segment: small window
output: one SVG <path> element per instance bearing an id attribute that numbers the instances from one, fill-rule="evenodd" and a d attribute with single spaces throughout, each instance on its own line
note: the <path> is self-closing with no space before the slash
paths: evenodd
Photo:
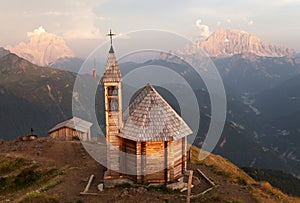
<path id="1" fill-rule="evenodd" d="M 108 104 L 109 108 L 108 110 L 111 111 L 118 111 L 118 99 L 116 98 L 109 98 L 108 100 L 109 106 Z"/>
<path id="2" fill-rule="evenodd" d="M 109 86 L 108 89 L 108 96 L 117 96 L 118 94 L 118 87 L 114 86 Z"/>

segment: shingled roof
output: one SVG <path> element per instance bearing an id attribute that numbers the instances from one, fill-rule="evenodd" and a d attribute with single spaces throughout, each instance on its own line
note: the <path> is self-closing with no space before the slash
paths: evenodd
<path id="1" fill-rule="evenodd" d="M 121 137 L 132 140 L 137 141 L 165 141 L 176 140 L 184 137 L 189 135 L 193 132 L 189 127 L 184 121 L 154 88 L 151 84 L 147 84 L 140 92 L 130 104 L 127 111 L 128 115 L 125 122 L 124 127 L 119 135 Z"/>
<path id="2" fill-rule="evenodd" d="M 61 128 L 66 127 L 85 133 L 89 131 L 91 126 L 93 125 L 93 124 L 87 121 L 81 119 L 77 117 L 74 117 L 70 119 L 60 123 L 53 127 L 48 133 L 50 133 Z"/>
<path id="3" fill-rule="evenodd" d="M 118 63 L 116 59 L 116 57 L 112 45 L 111 47 L 108 56 L 106 67 L 103 77 L 103 82 L 119 82 L 123 79 L 122 78 Z"/>

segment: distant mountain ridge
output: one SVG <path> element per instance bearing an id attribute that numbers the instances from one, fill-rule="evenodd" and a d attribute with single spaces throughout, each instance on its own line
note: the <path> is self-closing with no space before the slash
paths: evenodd
<path id="1" fill-rule="evenodd" d="M 48 33 L 45 31 L 43 27 L 40 27 L 33 32 L 27 34 L 29 38 L 29 43 L 21 42 L 15 46 L 8 45 L 4 48 L 29 61 L 34 64 L 41 66 L 47 66 L 51 63 L 56 61 L 57 59 L 65 57 L 74 57 L 74 53 L 67 45 L 63 38 L 54 34 Z"/>
<path id="2" fill-rule="evenodd" d="M 227 49 L 222 49 L 222 37 L 217 37 L 205 40 L 217 45 L 220 44 L 218 55 L 211 57 L 222 77 L 226 89 L 228 104 L 228 121 L 225 127 L 224 134 L 215 152 L 228 158 L 241 166 L 249 166 L 261 167 L 265 165 L 276 169 L 278 165 L 282 166 L 286 172 L 292 172 L 299 175 L 300 154 L 286 142 L 299 143 L 297 122 L 292 127 L 297 127 L 291 131 L 289 125 L 300 117 L 297 112 L 290 112 L 284 118 L 280 117 L 274 121 L 275 131 L 279 127 L 278 122 L 284 125 L 279 133 L 282 138 L 274 145 L 274 138 L 278 133 L 265 130 L 265 120 L 261 119 L 269 109 L 263 107 L 280 110 L 275 112 L 286 111 L 286 106 L 293 107 L 289 105 L 277 105 L 280 96 L 286 96 L 280 92 L 288 92 L 288 87 L 282 91 L 272 91 L 266 99 L 258 98 L 257 95 L 262 94 L 268 95 L 266 91 L 299 74 L 300 66 L 295 57 L 290 57 L 293 51 L 273 45 L 267 46 L 254 38 L 248 36 L 242 37 L 244 33 L 240 32 L 239 37 L 232 37 L 232 42 L 226 37 L 224 41 L 234 44 Z M 39 126 L 41 135 L 45 135 L 50 126 L 71 116 L 72 88 L 76 75 L 68 72 L 36 66 L 0 48 L 0 111 L 4 113 L 0 117 L 0 122 L 3 126 L 0 130 L 0 136 L 10 136 L 14 137 L 23 133 L 32 127 Z M 83 61 L 72 57 L 61 57 L 47 64 L 52 67 L 77 72 Z M 190 48 L 191 52 L 184 53 L 196 56 L 201 49 L 196 41 Z M 197 81 L 193 72 L 181 72 L 190 83 Z M 202 93 L 199 86 L 198 94 L 202 101 L 208 98 L 206 92 Z M 252 136 L 265 139 L 254 139 L 261 141 L 253 145 Z M 168 66 L 166 60 L 156 62 L 160 65 Z M 290 99 L 296 101 L 295 95 L 291 95 L 282 99 Z M 211 104 L 203 101 L 203 113 L 205 108 Z M 261 53 L 269 53 L 271 56 L 262 56 Z M 291 136 L 286 136 L 286 130 L 290 132 Z M 200 146 L 202 139 L 196 139 Z M 129 64 L 128 68 L 132 68 L 135 64 Z M 277 155 L 282 155 L 279 163 Z M 82 99 L 91 100 L 83 95 Z M 206 122 L 201 123 L 210 123 L 205 115 Z M 6 135 L 7 131 L 13 133 Z M 179 65 L 178 72 L 182 69 Z M 235 150 L 239 153 L 231 153 Z M 279 151 L 277 146 L 282 147 Z M 299 54 L 294 56 L 300 58 Z M 257 51 L 259 47 L 262 51 Z M 127 71 L 125 67 L 122 71 Z M 295 81 L 300 81 L 296 77 Z M 250 138 L 251 142 L 246 141 Z M 288 146 L 289 151 L 285 150 Z M 280 54 L 289 54 L 283 56 Z M 4 57 L 1 58 L 2 52 Z"/>
<path id="3" fill-rule="evenodd" d="M 1 47 L 0 48 L 0 58 L 9 54 L 10 52 L 7 50 Z"/>
<path id="4" fill-rule="evenodd" d="M 7 139 L 11 139 L 26 133 L 32 126 L 39 135 L 46 135 L 47 131 L 55 124 L 70 117 L 72 112 L 72 93 L 75 80 L 75 74 L 68 72 L 45 67 L 39 67 L 13 54 L 10 54 L 0 59 L 0 112 L 7 112 L 5 116 L 0 114 L 0 124 L 1 122 L 0 134 L 1 138 Z M 229 124 L 226 124 L 226 132 L 221 140 L 226 139 L 226 143 L 223 143 L 221 148 L 218 147 L 219 151 L 224 155 L 231 158 L 236 163 L 240 163 L 240 165 L 247 165 L 251 162 L 253 153 L 249 152 L 250 156 L 240 158 L 238 154 L 232 156 L 229 152 L 235 148 L 233 144 L 239 142 L 239 146 L 252 146 L 251 149 L 255 149 L 256 152 L 261 151 L 258 145 L 248 141 L 243 137 L 240 134 L 235 128 L 231 128 Z M 209 124 L 209 117 L 204 115 L 201 125 L 206 125 L 202 128 L 201 134 L 205 135 L 205 132 Z M 267 154 L 262 152 L 257 156 L 258 167 L 261 159 L 265 160 Z M 277 158 L 273 157 L 269 165 L 279 166 Z M 92 100 L 84 95 L 79 95 L 79 102 L 83 103 L 83 99 Z M 123 74 L 133 66 L 123 67 L 121 63 Z M 203 137 L 196 138 L 196 145 L 200 144 Z M 206 98 L 205 93 L 198 92 L 202 99 Z M 86 85 L 87 90 L 83 91 L 93 91 L 89 88 L 93 85 Z M 179 73 L 185 67 L 177 67 Z M 189 73 L 187 77 L 192 77 L 194 73 Z M 87 81 L 92 83 L 97 81 L 92 79 Z M 165 94 L 161 94 L 168 100 Z M 103 113 L 101 109 L 96 111 Z M 100 94 L 100 89 L 96 91 Z M 79 75 L 76 77 L 85 77 Z M 100 99 L 100 96 L 95 97 Z"/>
<path id="5" fill-rule="evenodd" d="M 77 75 L 74 73 L 49 67 L 43 67 L 35 65 L 13 53 L 11 53 L 0 58 L 0 139 L 13 139 L 24 134 L 29 133 L 30 128 L 33 128 L 35 133 L 41 136 L 46 136 L 49 129 L 58 123 L 72 117 L 72 102 L 81 108 L 82 114 L 86 114 L 86 110 L 82 107 L 81 103 L 91 102 L 93 98 L 89 98 L 85 93 L 89 91 L 94 91 L 89 87 L 93 87 L 97 81 L 90 75 L 85 74 Z M 82 88 L 83 93 L 79 95 L 77 91 L 73 92 L 74 84 L 76 79 L 84 81 Z M 77 99 L 74 102 L 72 99 L 75 94 Z"/>
<path id="6" fill-rule="evenodd" d="M 81 67 L 84 62 L 84 59 L 79 58 L 75 57 L 62 57 L 64 58 L 59 58 L 55 61 L 48 64 L 50 67 L 58 69 L 72 72 L 77 73 L 78 73 Z"/>
<path id="7" fill-rule="evenodd" d="M 0 130 L 1 138 L 8 139 L 16 138 L 18 136 L 26 134 L 30 128 L 34 128 L 36 134 L 45 135 L 51 126 L 71 116 L 71 108 L 73 84 L 75 80 L 75 74 L 46 67 L 39 67 L 12 53 L 0 58 L 0 120 L 1 126 Z"/>
<path id="8" fill-rule="evenodd" d="M 192 54 L 197 53 L 202 49 L 207 52 L 208 55 L 212 57 L 225 57 L 235 55 L 237 54 L 252 53 L 258 56 L 277 57 L 287 56 L 295 54 L 294 50 L 280 46 L 272 45 L 267 44 L 263 42 L 256 36 L 245 32 L 234 30 L 228 30 L 218 29 L 213 33 L 204 41 L 197 41 L 191 45 L 186 47 L 179 52 L 187 54 L 187 53 Z"/>

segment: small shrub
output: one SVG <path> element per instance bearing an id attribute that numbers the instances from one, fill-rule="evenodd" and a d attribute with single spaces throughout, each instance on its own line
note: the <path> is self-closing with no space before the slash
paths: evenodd
<path id="1" fill-rule="evenodd" d="M 75 140 L 80 141 L 80 138 L 77 136 L 72 136 L 72 140 Z"/>
<path id="2" fill-rule="evenodd" d="M 31 169 L 26 169 L 20 172 L 16 177 L 14 181 L 14 184 L 19 188 L 26 187 L 31 185 L 37 182 L 42 176 L 42 174 L 38 171 L 34 171 Z"/>
<path id="3" fill-rule="evenodd" d="M 9 182 L 8 184 L 7 178 L 1 177 L 0 178 L 0 193 L 2 191 L 6 191 L 9 187 Z"/>
<path id="4" fill-rule="evenodd" d="M 222 171 L 217 171 L 216 174 L 220 176 L 226 177 L 230 177 L 230 174 L 228 172 Z"/>
<path id="5" fill-rule="evenodd" d="M 159 191 L 170 194 L 177 193 L 181 191 L 177 189 L 178 190 L 174 190 L 170 188 L 169 188 L 165 185 L 159 185 L 157 186 L 149 186 L 148 189 L 154 191 Z"/>
<path id="6" fill-rule="evenodd" d="M 121 183 L 123 184 L 118 184 L 114 187 L 119 188 L 124 188 L 122 189 L 126 188 L 130 188 L 135 187 L 129 183 Z"/>
<path id="7" fill-rule="evenodd" d="M 244 179 L 240 177 L 237 177 L 237 182 L 238 184 L 246 186 L 247 185 L 247 181 Z"/>

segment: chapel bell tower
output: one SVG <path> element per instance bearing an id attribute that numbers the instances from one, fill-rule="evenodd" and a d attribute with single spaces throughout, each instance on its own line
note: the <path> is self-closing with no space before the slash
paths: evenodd
<path id="1" fill-rule="evenodd" d="M 107 169 L 106 176 L 113 178 L 119 178 L 120 160 L 120 145 L 121 139 L 118 135 L 123 126 L 122 121 L 122 89 L 121 84 L 122 78 L 118 63 L 115 55 L 112 43 L 112 37 L 117 35 L 111 32 L 106 35 L 110 37 L 110 48 L 109 52 L 105 71 L 103 76 L 105 105 L 106 131 L 107 155 Z"/>

